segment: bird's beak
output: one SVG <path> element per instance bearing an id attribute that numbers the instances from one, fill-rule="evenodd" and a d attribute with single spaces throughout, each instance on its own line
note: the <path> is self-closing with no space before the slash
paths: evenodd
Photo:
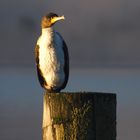
<path id="1" fill-rule="evenodd" d="M 66 18 L 64 16 L 61 16 L 57 17 L 53 17 L 51 20 L 52 25 L 53 24 L 58 21 L 60 20 L 64 20 Z"/>

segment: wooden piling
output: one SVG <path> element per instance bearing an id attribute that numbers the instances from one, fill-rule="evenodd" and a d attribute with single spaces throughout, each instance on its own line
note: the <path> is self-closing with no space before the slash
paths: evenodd
<path id="1" fill-rule="evenodd" d="M 116 140 L 116 95 L 114 94 L 96 93 L 89 92 L 86 92 L 82 93 L 45 93 L 44 96 L 43 120 L 43 140 Z"/>

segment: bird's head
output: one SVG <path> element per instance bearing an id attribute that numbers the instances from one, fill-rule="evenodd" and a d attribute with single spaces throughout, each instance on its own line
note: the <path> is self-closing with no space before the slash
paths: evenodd
<path id="1" fill-rule="evenodd" d="M 54 13 L 50 13 L 48 14 L 42 18 L 41 25 L 42 28 L 49 28 L 50 27 L 55 23 L 60 20 L 64 20 L 65 19 L 64 16 L 58 16 L 58 15 Z"/>

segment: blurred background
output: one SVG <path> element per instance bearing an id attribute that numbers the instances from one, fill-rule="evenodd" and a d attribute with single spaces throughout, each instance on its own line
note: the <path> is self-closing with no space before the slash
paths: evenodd
<path id="1" fill-rule="evenodd" d="M 26 0 L 22 1 L 16 0 L 0 0 L 0 90 L 0 139 L 3 140 L 32 140 L 42 140 L 41 132 L 42 114 L 43 91 L 38 82 L 35 68 L 34 49 L 37 39 L 41 33 L 40 28 L 40 23 L 41 17 L 47 13 L 52 12 L 56 13 L 59 15 L 65 15 L 66 21 L 55 24 L 55 29 L 61 33 L 65 40 L 68 46 L 70 55 L 70 77 L 68 85 L 65 91 L 88 91 L 116 93 L 118 98 L 117 119 L 117 140 L 136 140 L 140 139 L 140 112 L 139 108 L 140 104 L 140 55 L 140 1 L 136 0 L 119 0 L 115 1 L 109 0 L 83 0 L 75 1 L 61 0 L 57 1 L 45 0 Z"/>

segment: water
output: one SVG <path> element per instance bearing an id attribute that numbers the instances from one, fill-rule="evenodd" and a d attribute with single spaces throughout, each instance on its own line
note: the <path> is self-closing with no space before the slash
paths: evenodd
<path id="1" fill-rule="evenodd" d="M 40 86 L 37 79 L 35 70 L 31 68 L 1 68 L 0 71 L 0 140 L 42 140 L 41 130 L 42 120 L 42 108 L 43 90 Z M 139 122 L 140 114 L 140 108 L 139 110 L 140 103 L 139 98 L 140 100 L 140 70 L 138 69 L 77 69 L 71 70 L 69 82 L 67 87 L 64 91 L 87 91 L 117 93 L 117 134 L 117 140 L 136 140 L 140 139 L 140 120 Z"/>

